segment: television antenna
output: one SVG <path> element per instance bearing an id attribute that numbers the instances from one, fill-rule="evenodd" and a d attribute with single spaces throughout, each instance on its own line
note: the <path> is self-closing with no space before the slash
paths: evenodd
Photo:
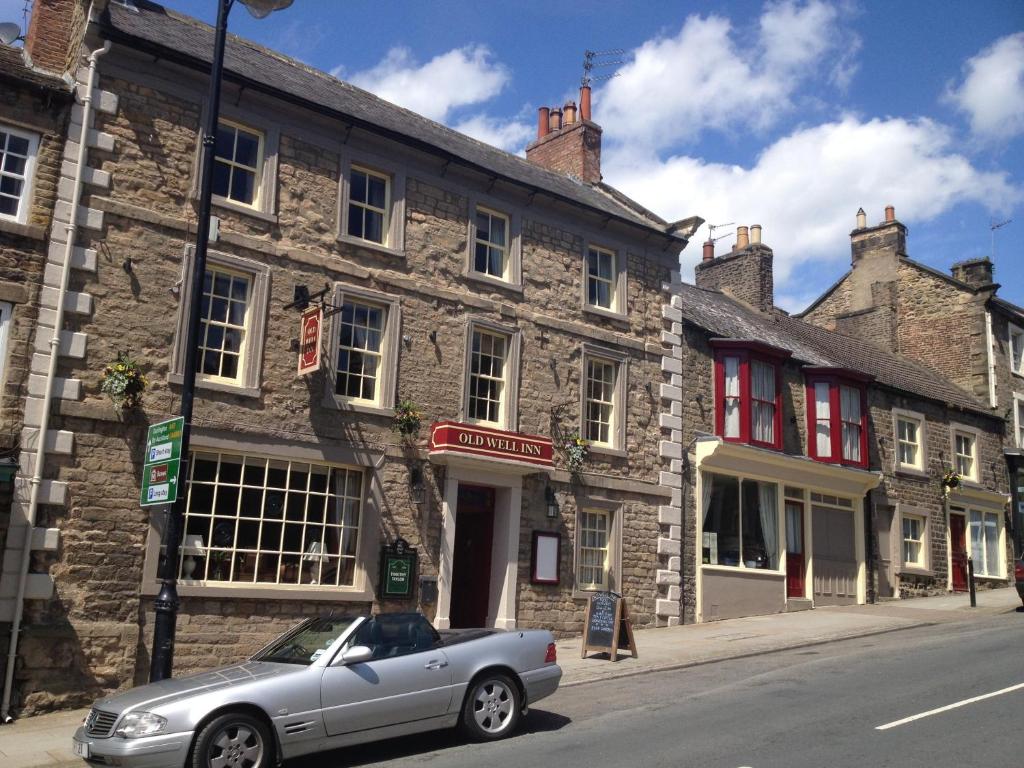
<path id="1" fill-rule="evenodd" d="M 734 226 L 736 222 L 727 222 L 729 223 L 715 224 L 708 224 L 709 232 L 709 241 L 716 242 L 729 236 L 730 236 L 731 232 L 727 232 L 715 238 L 715 230 L 727 227 Z"/>
<path id="2" fill-rule="evenodd" d="M 603 51 L 586 50 L 583 65 L 583 74 L 580 86 L 589 87 L 593 81 L 607 80 L 618 76 L 617 72 L 608 74 L 592 76 L 591 73 L 594 68 L 615 66 L 627 63 L 621 59 L 613 59 L 609 58 L 625 55 L 625 49 L 612 49 Z"/>
<path id="3" fill-rule="evenodd" d="M 993 220 L 990 220 L 991 250 L 991 257 L 994 262 L 995 258 L 995 231 L 1013 222 L 1012 218 L 998 223 Z"/>

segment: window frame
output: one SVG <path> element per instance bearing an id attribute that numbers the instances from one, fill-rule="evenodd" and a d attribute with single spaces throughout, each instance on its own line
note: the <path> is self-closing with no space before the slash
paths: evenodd
<path id="1" fill-rule="evenodd" d="M 699 503 L 697 511 L 698 533 L 697 561 L 700 568 L 721 569 L 731 572 L 741 572 L 759 574 L 782 575 L 786 574 L 787 534 L 785 527 L 785 504 L 787 500 L 794 501 L 798 499 L 785 495 L 785 485 L 779 480 L 765 479 L 756 475 L 733 474 L 732 472 L 706 468 L 700 470 L 701 495 L 708 493 L 709 504 L 712 502 L 711 490 L 705 490 L 705 484 L 711 483 L 713 488 L 713 475 L 736 482 L 736 488 L 738 505 L 736 510 L 738 547 L 739 556 L 736 564 L 712 562 L 704 562 L 704 535 L 712 532 L 705 530 L 703 512 Z M 743 555 L 743 519 L 745 512 L 743 508 L 743 483 L 755 483 L 759 490 L 761 485 L 775 486 L 776 504 L 776 548 L 777 568 L 760 568 L 748 566 Z M 805 556 L 808 548 L 809 527 L 805 526 L 803 532 L 803 541 Z M 811 506 L 800 500 L 809 511 Z"/>
<path id="2" fill-rule="evenodd" d="M 365 248 L 392 256 L 405 257 L 406 174 L 404 168 L 385 158 L 366 152 L 353 152 L 346 147 L 341 151 L 338 187 L 337 224 L 336 240 L 340 243 Z M 383 231 L 384 241 L 380 243 L 356 237 L 348 234 L 352 168 L 387 178 L 387 217 Z"/>
<path id="3" fill-rule="evenodd" d="M 848 369 L 805 368 L 805 397 L 807 428 L 806 444 L 806 455 L 816 461 L 865 469 L 869 466 L 868 439 L 868 425 L 869 415 L 867 397 L 867 388 L 872 378 Z M 843 453 L 843 426 L 845 422 L 842 412 L 842 387 L 858 390 L 860 400 L 860 460 L 846 458 Z M 819 383 L 827 385 L 829 393 L 829 426 L 830 456 L 819 455 L 817 444 L 817 398 L 816 387 Z"/>
<path id="4" fill-rule="evenodd" d="M 36 169 L 41 138 L 40 134 L 14 126 L 7 122 L 0 122 L 0 130 L 28 141 L 29 145 L 24 172 L 22 175 L 23 185 L 19 200 L 18 212 L 15 216 L 0 213 L 0 221 L 23 225 L 28 225 L 32 207 L 34 203 Z"/>
<path id="5" fill-rule="evenodd" d="M 713 373 L 715 397 L 715 434 L 725 441 L 756 446 L 779 451 L 783 447 L 782 424 L 782 383 L 782 367 L 791 352 L 760 343 L 730 340 L 712 339 L 711 344 L 713 351 Z M 753 361 L 772 366 L 775 372 L 775 406 L 773 422 L 773 440 L 769 442 L 754 439 L 752 435 L 752 404 L 753 400 L 751 373 Z M 739 383 L 740 433 L 738 437 L 725 437 L 725 359 L 729 357 L 737 357 L 739 361 L 738 375 Z"/>
<path id="6" fill-rule="evenodd" d="M 920 475 L 925 475 L 928 467 L 927 444 L 927 421 L 923 413 L 893 407 L 892 411 L 893 425 L 893 458 L 895 471 L 905 473 Z M 906 464 L 900 460 L 900 452 L 899 421 L 916 421 L 917 427 L 918 464 Z"/>
<path id="7" fill-rule="evenodd" d="M 8 359 L 8 349 L 11 330 L 13 323 L 14 302 L 0 301 L 0 391 L 4 387 L 7 381 Z"/>
<path id="8" fill-rule="evenodd" d="M 627 355 L 607 348 L 583 342 L 581 349 L 580 390 L 580 435 L 586 440 L 591 451 L 610 455 L 625 456 L 625 439 L 628 414 L 628 391 L 629 359 Z M 587 437 L 587 389 L 589 362 L 593 360 L 609 363 L 615 367 L 615 381 L 613 385 L 612 420 L 609 429 L 609 443 L 594 442 Z"/>
<path id="9" fill-rule="evenodd" d="M 982 506 L 964 506 L 950 506 L 950 513 L 958 513 L 964 515 L 967 553 L 973 560 L 972 513 L 978 513 L 981 517 L 981 529 L 984 535 L 981 548 L 983 558 L 981 563 L 974 559 L 974 572 L 976 577 L 1008 581 L 1006 561 L 1005 523 L 1002 511 Z M 995 549 L 997 560 L 995 572 L 989 567 L 988 558 L 987 536 L 985 522 L 990 516 L 996 520 L 996 536 Z"/>
<path id="10" fill-rule="evenodd" d="M 606 570 L 605 576 L 607 584 L 603 589 L 615 591 L 621 589 L 622 535 L 621 536 L 622 506 L 619 502 L 601 497 L 578 495 L 575 500 L 576 512 L 574 517 L 573 546 L 573 598 L 578 599 L 586 599 L 595 591 L 601 591 L 601 587 L 591 584 L 583 584 L 580 580 L 581 518 L 584 513 L 597 513 L 608 516 L 608 528 Z"/>
<path id="11" fill-rule="evenodd" d="M 490 198 L 480 195 L 470 195 L 468 202 L 467 245 L 463 274 L 467 278 L 501 288 L 522 292 L 522 217 L 517 211 L 512 211 Z M 507 235 L 505 277 L 501 278 L 477 271 L 475 267 L 476 233 L 476 216 L 478 211 L 504 217 L 507 222 Z"/>
<path id="12" fill-rule="evenodd" d="M 1024 377 L 1024 329 L 1013 323 L 1008 323 L 1007 342 L 1008 343 L 1007 352 L 1008 366 L 1012 374 L 1016 376 Z M 1015 337 L 1020 339 L 1021 358 L 1019 365 L 1015 365 L 1014 346 Z"/>
<path id="13" fill-rule="evenodd" d="M 1018 448 L 1024 448 L 1024 393 L 1013 392 L 1012 397 L 1014 404 L 1014 415 L 1015 443 Z"/>
<path id="14" fill-rule="evenodd" d="M 930 516 L 926 509 L 910 508 L 899 505 L 898 515 L 899 523 L 900 551 L 899 560 L 900 572 L 923 573 L 931 574 L 930 529 Z M 908 562 L 905 556 L 905 549 L 907 541 L 904 529 L 906 519 L 919 521 L 921 525 L 920 536 L 920 560 L 912 562 Z"/>
<path id="15" fill-rule="evenodd" d="M 581 299 L 584 312 L 624 321 L 627 317 L 626 301 L 628 285 L 626 263 L 628 257 L 625 247 L 611 244 L 607 242 L 585 239 L 583 244 L 581 264 L 582 284 Z M 612 255 L 612 283 L 611 306 L 606 308 L 589 302 L 589 254 L 592 249 Z"/>
<path id="16" fill-rule="evenodd" d="M 239 375 L 237 383 L 200 374 L 196 374 L 196 387 L 250 397 L 260 397 L 261 378 L 269 299 L 271 273 L 268 265 L 219 251 L 207 251 L 207 266 L 248 275 L 251 281 L 250 305 L 247 309 L 246 330 L 239 362 Z M 168 375 L 169 384 L 183 384 L 183 377 L 188 315 L 190 306 L 195 260 L 194 245 L 187 245 L 184 250 L 182 280 L 175 334 Z"/>
<path id="17" fill-rule="evenodd" d="M 252 168 L 254 180 L 254 194 L 252 203 L 245 203 L 239 200 L 214 193 L 211 198 L 219 204 L 227 203 L 231 205 L 246 208 L 251 208 L 258 211 L 262 210 L 261 202 L 265 193 L 264 180 L 265 156 L 267 140 L 266 132 L 249 126 L 235 120 L 221 116 L 218 120 L 218 129 L 223 125 L 234 129 L 237 144 L 237 132 L 242 131 L 256 136 L 258 141 L 257 148 L 256 166 Z M 232 167 L 239 167 L 247 170 L 251 167 L 237 163 L 233 158 L 229 160 L 225 159 L 220 161 Z M 214 166 L 219 161 L 215 151 L 214 156 Z"/>
<path id="18" fill-rule="evenodd" d="M 961 480 L 968 483 L 979 484 L 981 478 L 980 469 L 980 447 L 981 431 L 974 427 L 955 422 L 950 424 L 950 445 L 953 469 L 961 476 Z M 958 459 L 960 455 L 957 449 L 957 437 L 968 437 L 972 442 L 972 474 L 964 475 L 959 472 Z"/>
<path id="19" fill-rule="evenodd" d="M 382 336 L 382 347 L 377 403 L 372 403 L 336 393 L 338 351 L 340 346 L 341 324 L 339 311 L 332 317 L 329 332 L 329 342 L 325 397 L 324 402 L 327 407 L 384 416 L 393 415 L 396 398 L 402 322 L 400 298 L 392 295 L 352 285 L 336 283 L 333 296 L 335 306 L 342 306 L 347 295 L 358 301 L 385 307 L 385 324 Z"/>
<path id="20" fill-rule="evenodd" d="M 467 317 L 464 345 L 464 366 L 461 404 L 461 420 L 466 423 L 474 424 L 489 428 L 510 431 L 518 431 L 518 402 L 521 338 L 519 328 L 476 317 Z M 500 406 L 501 418 L 496 422 L 470 418 L 469 414 L 472 343 L 475 331 L 508 337 L 505 366 L 503 378 L 503 399 Z"/>

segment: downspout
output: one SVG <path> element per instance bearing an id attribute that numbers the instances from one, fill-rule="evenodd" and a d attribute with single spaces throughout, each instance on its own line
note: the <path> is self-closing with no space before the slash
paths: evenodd
<path id="1" fill-rule="evenodd" d="M 993 336 L 991 312 L 986 307 L 985 314 L 986 336 L 986 350 L 987 370 L 989 390 L 989 399 L 990 407 L 994 409 L 998 406 L 996 384 L 995 361 L 993 351 L 993 347 L 994 341 Z"/>
<path id="2" fill-rule="evenodd" d="M 66 225 L 66 239 L 53 333 L 49 345 L 50 355 L 44 391 L 33 475 L 30 481 L 31 486 L 29 504 L 26 516 L 26 529 L 19 567 L 19 576 L 0 713 L 0 722 L 10 723 L 13 719 L 9 713 L 17 651 L 32 544 L 32 534 L 35 524 L 43 478 L 46 438 L 58 363 L 58 357 L 65 302 L 77 229 L 78 208 L 81 196 L 92 107 L 92 96 L 95 86 L 98 58 L 110 50 L 111 42 L 107 39 L 102 47 L 93 51 L 89 57 L 89 72 L 86 92 L 81 100 L 83 109 L 69 219 Z"/>

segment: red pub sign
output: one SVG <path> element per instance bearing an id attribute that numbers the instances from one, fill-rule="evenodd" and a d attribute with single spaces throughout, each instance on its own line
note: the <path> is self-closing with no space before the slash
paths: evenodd
<path id="1" fill-rule="evenodd" d="M 321 308 L 317 306 L 308 308 L 303 312 L 301 317 L 299 347 L 299 357 L 297 373 L 302 376 L 320 369 L 320 356 L 323 319 Z"/>
<path id="2" fill-rule="evenodd" d="M 443 421 L 432 424 L 429 448 L 430 453 L 459 453 L 486 459 L 509 461 L 532 464 L 542 467 L 553 467 L 553 444 L 550 438 L 505 431 L 452 421 Z"/>

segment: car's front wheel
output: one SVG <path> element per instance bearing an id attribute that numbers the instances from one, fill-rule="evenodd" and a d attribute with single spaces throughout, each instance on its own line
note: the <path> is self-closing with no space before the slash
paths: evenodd
<path id="1" fill-rule="evenodd" d="M 491 740 L 501 738 L 514 731 L 520 717 L 521 705 L 519 690 L 515 683 L 505 675 L 495 673 L 484 675 L 473 682 L 465 701 L 462 714 L 462 725 L 465 732 L 474 740 Z"/>
<path id="2" fill-rule="evenodd" d="M 268 768 L 273 765 L 271 736 L 268 728 L 260 719 L 243 712 L 230 712 L 219 716 L 206 725 L 198 735 L 193 753 L 193 768 Z"/>

